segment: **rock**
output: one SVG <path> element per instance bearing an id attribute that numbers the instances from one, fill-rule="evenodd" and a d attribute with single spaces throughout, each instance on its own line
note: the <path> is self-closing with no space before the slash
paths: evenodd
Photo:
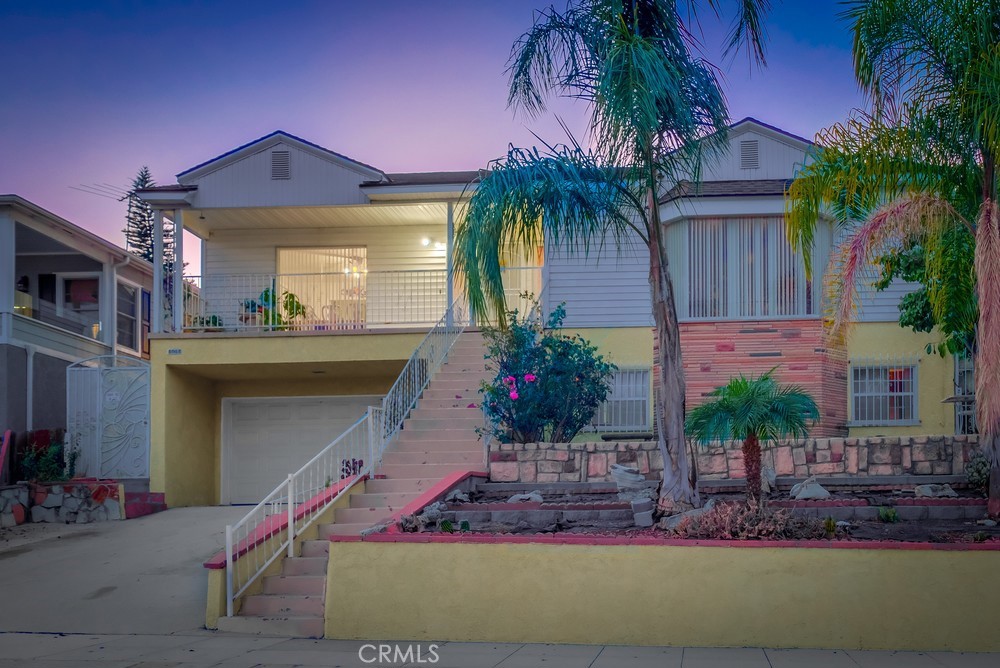
<path id="1" fill-rule="evenodd" d="M 6 528 L 10 528 L 16 526 L 16 524 L 13 513 L 9 512 L 0 513 L 0 527 Z"/>
<path id="2" fill-rule="evenodd" d="M 508 499 L 507 503 L 542 503 L 544 500 L 540 492 L 536 490 L 526 494 L 517 494 L 513 495 Z"/>
<path id="3" fill-rule="evenodd" d="M 761 492 L 766 495 L 777 490 L 776 481 L 776 473 L 773 467 L 767 466 L 763 466 L 761 472 Z"/>
<path id="4" fill-rule="evenodd" d="M 634 514 L 634 522 L 636 526 L 645 528 L 653 526 L 653 509 L 640 512 Z"/>
<path id="5" fill-rule="evenodd" d="M 89 512 L 85 510 L 81 509 L 81 511 L 77 513 L 75 523 L 80 524 L 89 523 L 90 521 Z"/>
<path id="6" fill-rule="evenodd" d="M 62 507 L 68 512 L 74 512 L 78 511 L 81 506 L 81 502 L 80 499 L 72 496 L 69 496 L 64 499 Z"/>
<path id="7" fill-rule="evenodd" d="M 633 513 L 640 513 L 653 510 L 654 504 L 652 499 L 638 499 L 632 501 L 631 505 Z"/>
<path id="8" fill-rule="evenodd" d="M 102 505 L 103 506 L 98 506 L 92 510 L 91 515 L 91 520 L 95 522 L 104 521 L 108 521 L 108 514 L 106 508 Z"/>
<path id="9" fill-rule="evenodd" d="M 977 525 L 989 527 L 996 527 L 998 523 L 994 520 L 990 519 L 982 519 L 977 521 Z"/>
<path id="10" fill-rule="evenodd" d="M 470 503 L 470 498 L 468 494 L 458 489 L 454 489 L 448 493 L 444 500 L 448 503 Z"/>
<path id="11" fill-rule="evenodd" d="M 5 494 L 0 496 L 0 513 L 7 509 L 6 508 L 9 502 L 8 498 Z"/>
<path id="12" fill-rule="evenodd" d="M 53 487 L 42 502 L 40 506 L 47 508 L 57 508 L 61 506 L 63 502 L 63 497 L 61 492 L 57 493 L 54 490 L 62 488 Z"/>
<path id="13" fill-rule="evenodd" d="M 817 482 L 816 476 L 812 476 L 804 481 L 793 486 L 790 492 L 790 496 L 795 500 L 824 499 L 830 497 L 830 493 Z"/>
<path id="14" fill-rule="evenodd" d="M 945 497 L 956 497 L 959 495 L 947 484 L 925 484 L 914 487 L 914 492 L 916 497 L 936 498 Z"/>
<path id="15" fill-rule="evenodd" d="M 852 523 L 848 521 L 841 520 L 836 522 L 836 528 L 841 529 L 848 530 L 852 528 Z"/>
<path id="16" fill-rule="evenodd" d="M 57 521 L 56 511 L 52 508 L 41 506 L 33 506 L 31 509 L 31 521 L 34 523 L 42 522 L 53 523 Z"/>
<path id="17" fill-rule="evenodd" d="M 107 516 L 109 520 L 121 520 L 121 509 L 118 500 L 109 498 L 105 501 L 104 506 L 107 512 Z"/>
<path id="18" fill-rule="evenodd" d="M 647 482 L 644 476 L 637 469 L 623 466 L 618 464 L 611 464 L 610 469 L 611 477 L 620 490 L 627 489 L 637 489 Z"/>
<path id="19" fill-rule="evenodd" d="M 715 499 L 710 499 L 702 508 L 698 508 L 674 515 L 662 518 L 657 527 L 664 530 L 673 530 L 684 520 L 690 518 L 695 518 L 711 509 L 715 506 Z"/>
<path id="20" fill-rule="evenodd" d="M 381 523 L 365 529 L 360 532 L 360 536 L 363 538 L 369 535 L 384 532 L 388 527 L 388 523 Z"/>

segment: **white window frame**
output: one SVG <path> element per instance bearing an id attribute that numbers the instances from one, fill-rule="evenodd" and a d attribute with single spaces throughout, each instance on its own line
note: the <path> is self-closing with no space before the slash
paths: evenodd
<path id="1" fill-rule="evenodd" d="M 848 398 L 850 418 L 847 424 L 852 427 L 875 426 L 912 426 L 920 424 L 919 409 L 919 362 L 911 358 L 876 358 L 850 360 L 848 375 Z M 886 369 L 886 387 L 884 392 L 874 391 L 858 392 L 858 382 L 855 373 L 863 369 L 871 370 Z M 891 392 L 888 386 L 889 369 L 906 369 L 910 369 L 910 390 L 906 392 L 901 391 Z M 910 418 L 890 418 L 891 409 L 889 400 L 894 397 L 910 398 Z M 857 400 L 871 399 L 869 406 L 881 411 L 884 415 L 859 417 Z M 884 406 L 877 402 L 885 401 Z"/>
<path id="2" fill-rule="evenodd" d="M 101 307 L 101 301 L 103 297 L 104 281 L 102 273 L 94 271 L 87 271 L 83 272 L 55 272 L 56 282 L 56 315 L 61 318 L 66 318 L 65 299 L 65 280 L 82 279 L 98 279 L 98 317 L 97 321 L 98 331 L 96 336 L 92 337 L 81 332 L 74 332 L 90 340 L 103 341 L 104 326 L 105 324 L 100 316 L 102 312 Z M 62 325 L 56 325 L 63 329 Z"/>
<path id="3" fill-rule="evenodd" d="M 582 431 L 587 432 L 636 432 L 643 433 L 652 431 L 652 369 L 648 366 L 620 366 L 615 373 L 611 391 L 607 399 L 599 405 L 592 420 Z M 615 417 L 628 412 L 627 404 L 633 402 L 645 402 L 644 424 L 613 424 Z M 635 378 L 622 389 L 630 395 L 625 397 L 616 397 L 623 376 Z M 610 416 L 609 420 L 603 420 L 607 411 Z M 644 375 L 645 383 L 641 380 Z"/>
<path id="4" fill-rule="evenodd" d="M 139 284 L 129 280 L 119 277 L 116 282 L 114 311 L 115 323 L 115 348 L 133 354 L 138 357 L 142 357 L 142 297 L 143 287 Z M 134 322 L 134 340 L 137 344 L 137 348 L 131 348 L 118 342 L 118 332 L 119 334 L 118 321 L 119 310 L 118 289 L 119 284 L 132 288 L 136 291 Z"/>

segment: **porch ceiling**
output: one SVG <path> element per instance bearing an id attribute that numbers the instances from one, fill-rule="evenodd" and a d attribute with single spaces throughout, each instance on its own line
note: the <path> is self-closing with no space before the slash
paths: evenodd
<path id="1" fill-rule="evenodd" d="M 184 227 L 205 238 L 214 230 L 231 229 L 265 229 L 343 227 L 368 227 L 414 225 L 445 225 L 447 218 L 447 205 L 441 202 L 389 205 L 369 205 L 326 207 L 275 207 L 187 210 L 184 215 Z"/>
<path id="2" fill-rule="evenodd" d="M 340 362 L 264 363 L 216 364 L 185 365 L 182 372 L 216 381 L 311 381 L 320 383 L 324 381 L 338 381 L 378 377 L 395 378 L 402 370 L 406 360 L 380 360 L 374 361 Z"/>

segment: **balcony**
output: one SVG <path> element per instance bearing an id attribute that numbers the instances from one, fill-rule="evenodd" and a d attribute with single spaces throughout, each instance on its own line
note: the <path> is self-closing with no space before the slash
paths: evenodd
<path id="1" fill-rule="evenodd" d="M 409 328 L 428 328 L 438 321 L 447 310 L 449 293 L 447 270 L 379 271 L 346 271 L 342 273 L 278 274 L 218 274 L 185 277 L 184 312 L 184 333 L 223 332 L 240 333 L 370 331 Z M 541 269 L 537 267 L 504 269 L 504 283 L 509 307 L 525 310 L 525 293 L 538 294 L 541 284 Z M 467 313 L 467 309 L 459 307 L 460 314 Z M 453 294 L 461 293 L 457 285 Z"/>

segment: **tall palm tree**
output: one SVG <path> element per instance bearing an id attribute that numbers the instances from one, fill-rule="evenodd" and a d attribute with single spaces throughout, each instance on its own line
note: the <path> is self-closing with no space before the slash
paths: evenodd
<path id="1" fill-rule="evenodd" d="M 989 514 L 1000 516 L 1000 234 L 998 224 L 996 160 L 1000 147 L 1000 0 L 870 0 L 850 2 L 843 16 L 853 25 L 855 73 L 860 86 L 869 94 L 870 108 L 818 134 L 818 151 L 789 188 L 787 217 L 790 240 L 807 254 L 822 214 L 828 212 L 851 231 L 834 256 L 829 286 L 834 296 L 834 326 L 841 331 L 850 322 L 856 298 L 858 277 L 868 263 L 892 270 L 892 262 L 915 249 L 921 254 L 929 317 L 948 339 L 946 350 L 960 349 L 958 342 L 971 331 L 975 341 L 976 409 L 981 444 L 991 461 Z M 968 249 L 975 244 L 971 263 Z"/>
<path id="2" fill-rule="evenodd" d="M 686 421 L 686 429 L 689 436 L 703 444 L 734 439 L 743 440 L 742 449 L 746 474 L 747 495 L 750 500 L 759 500 L 761 495 L 761 446 L 784 438 L 803 438 L 807 436 L 809 423 L 819 420 L 819 411 L 813 398 L 798 386 L 779 386 L 772 376 L 773 369 L 756 378 L 741 376 L 731 379 L 727 385 L 717 388 L 709 394 L 710 400 L 690 411 Z"/>
<path id="3" fill-rule="evenodd" d="M 510 148 L 507 156 L 491 163 L 478 182 L 456 234 L 456 266 L 464 275 L 470 304 L 477 314 L 503 318 L 504 306 L 500 256 L 507 245 L 534 248 L 544 242 L 585 253 L 606 243 L 625 244 L 637 237 L 649 249 L 652 308 L 660 354 L 658 434 L 665 466 L 660 501 L 665 510 L 700 505 L 684 439 L 684 383 L 675 303 L 657 200 L 662 184 L 681 177 L 697 179 L 702 158 L 724 146 L 728 115 L 714 67 L 693 53 L 696 47 L 689 23 L 696 4 L 667 0 L 577 0 L 561 13 L 551 8 L 539 13 L 532 28 L 515 43 L 510 62 L 509 104 L 535 115 L 542 112 L 550 95 L 583 99 L 590 105 L 592 149 L 585 149 L 571 137 L 567 144 L 531 149 Z M 769 0 L 741 0 L 727 49 L 746 48 L 759 62 L 763 62 L 761 19 Z M 718 11 L 721 0 L 707 0 L 703 3 Z"/>

